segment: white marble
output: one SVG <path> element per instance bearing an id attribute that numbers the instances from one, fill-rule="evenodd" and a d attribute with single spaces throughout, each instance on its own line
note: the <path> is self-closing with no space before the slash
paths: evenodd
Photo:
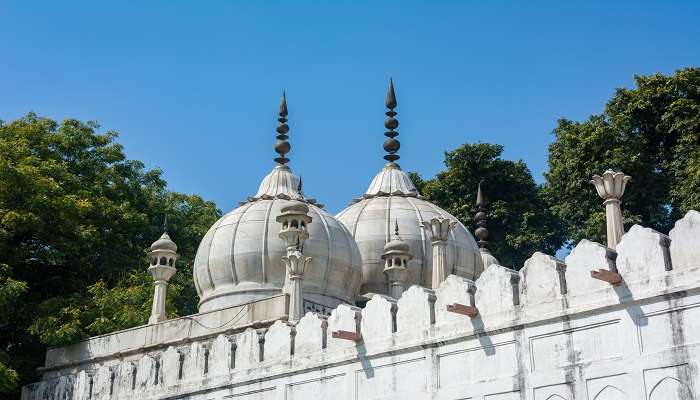
<path id="1" fill-rule="evenodd" d="M 421 228 L 421 222 L 435 218 L 448 218 L 457 223 L 447 239 L 445 259 L 445 275 L 455 274 L 472 280 L 477 278 L 483 270 L 481 256 L 475 240 L 467 228 L 452 215 L 434 204 L 418 196 L 412 184 L 403 186 L 394 182 L 411 182 L 406 173 L 398 167 L 391 167 L 388 172 L 386 167 L 377 175 L 364 197 L 339 213 L 335 216 L 352 234 L 361 254 L 362 266 L 362 282 L 361 293 L 369 293 L 390 294 L 384 270 L 385 264 L 381 257 L 385 243 L 391 240 L 395 224 L 399 225 L 402 237 L 409 245 L 413 258 L 407 265 L 409 271 L 404 287 L 408 288 L 412 285 L 431 287 L 433 271 L 433 253 L 431 239 L 425 230 Z M 386 190 L 393 191 L 387 194 Z"/>
<path id="2" fill-rule="evenodd" d="M 361 314 L 359 308 L 347 305 L 341 305 L 334 309 L 328 319 L 327 337 L 326 341 L 328 349 L 341 349 L 349 347 L 355 347 L 355 342 L 349 340 L 333 338 L 332 336 L 332 332 L 339 331 L 345 331 L 359 333 Z"/>
<path id="3" fill-rule="evenodd" d="M 520 277 L 517 271 L 496 264 L 492 264 L 484 272 L 475 283 L 478 289 L 475 295 L 475 303 L 480 313 L 481 319 L 504 319 L 509 320 L 513 318 L 511 314 L 519 303 L 519 285 Z"/>
<path id="4" fill-rule="evenodd" d="M 152 349 L 175 343 L 196 341 L 200 338 L 233 330 L 241 330 L 247 327 L 267 321 L 272 322 L 287 315 L 287 302 L 285 294 L 255 302 L 205 313 L 202 313 L 129 329 L 91 338 L 77 344 L 54 348 L 47 350 L 46 365 L 52 367 L 79 364 L 89 359 L 101 357 L 108 357 L 116 353 L 146 352 Z"/>
<path id="5" fill-rule="evenodd" d="M 466 324 L 471 327 L 471 319 L 467 316 L 447 311 L 447 306 L 455 303 L 468 306 L 475 306 L 475 297 L 476 287 L 473 281 L 450 274 L 435 292 L 436 299 L 435 304 L 435 323 L 437 326 L 451 324 Z"/>
<path id="6" fill-rule="evenodd" d="M 669 247 L 670 243 L 669 237 L 650 228 L 643 227 L 639 225 L 634 225 L 630 229 L 622 238 L 616 249 L 618 254 L 616 262 L 618 271 L 627 282 L 631 281 L 648 280 L 652 277 L 662 275 L 668 270 L 672 270 L 672 264 Z"/>
<path id="7" fill-rule="evenodd" d="M 622 213 L 620 205 L 627 183 L 632 178 L 623 173 L 611 170 L 607 170 L 600 176 L 595 174 L 591 181 L 594 185 L 599 196 L 603 199 L 606 210 L 606 222 L 608 247 L 615 249 L 624 233 L 624 228 L 622 218 Z"/>
<path id="8" fill-rule="evenodd" d="M 296 332 L 294 344 L 294 350 L 295 354 L 307 354 L 321 351 L 321 349 L 325 347 L 327 321 L 315 313 L 307 312 L 295 326 Z"/>
<path id="9" fill-rule="evenodd" d="M 684 217 L 676 222 L 673 229 L 668 233 L 671 240 L 670 249 L 674 270 L 683 270 L 696 268 L 700 268 L 700 212 L 691 209 Z"/>
<path id="10" fill-rule="evenodd" d="M 113 373 L 111 369 L 107 366 L 103 366 L 98 368 L 95 374 L 92 379 L 93 379 L 91 399 L 100 400 L 105 400 L 110 398 L 112 393 L 113 386 L 112 381 L 113 377 Z"/>
<path id="11" fill-rule="evenodd" d="M 265 334 L 264 349 L 264 355 L 265 359 L 278 360 L 285 360 L 290 358 L 292 351 L 292 328 L 287 322 L 278 320 L 271 326 Z"/>
<path id="12" fill-rule="evenodd" d="M 282 226 L 276 219 L 292 193 L 295 197 L 300 195 L 292 185 L 300 180 L 288 168 L 278 166 L 263 181 L 258 195 L 225 215 L 210 228 L 200 243 L 194 263 L 194 281 L 200 297 L 199 312 L 210 311 L 261 299 L 281 293 L 285 282 L 286 271 L 281 259 L 286 253 L 286 245 L 278 235 Z M 307 203 L 312 221 L 308 226 L 309 237 L 304 244 L 304 256 L 312 257 L 314 261 L 304 275 L 303 290 L 306 298 L 333 308 L 343 302 L 350 302 L 359 291 L 361 280 L 361 257 L 357 246 L 348 230 L 331 215 L 307 198 L 302 199 Z"/>
<path id="13" fill-rule="evenodd" d="M 566 285 L 564 273 L 565 266 L 562 262 L 551 256 L 536 251 L 534 255 L 526 261 L 524 266 L 519 272 L 521 276 L 520 283 L 520 299 L 522 304 L 526 305 L 542 303 L 556 303 L 561 300 L 566 292 Z"/>
<path id="14" fill-rule="evenodd" d="M 163 377 L 163 386 L 170 387 L 180 384 L 182 378 L 181 373 L 184 373 L 184 368 L 180 367 L 184 362 L 184 355 L 176 347 L 170 346 L 163 353 L 161 359 L 163 368 L 166 372 Z"/>
<path id="15" fill-rule="evenodd" d="M 392 298 L 381 295 L 374 295 L 361 311 L 361 332 L 363 337 L 382 339 L 390 338 L 395 330 L 394 322 L 395 324 L 396 301 Z"/>
<path id="16" fill-rule="evenodd" d="M 235 368 L 239 370 L 243 370 L 254 367 L 260 360 L 260 337 L 258 331 L 252 328 L 249 328 L 236 336 Z"/>
<path id="17" fill-rule="evenodd" d="M 157 366 L 157 362 L 156 357 L 159 355 L 151 355 L 147 354 L 142 356 L 137 365 L 135 383 L 135 390 L 144 391 L 149 390 L 159 385 L 160 381 L 160 372 Z M 94 386 L 94 379 L 93 384 Z"/>
<path id="18" fill-rule="evenodd" d="M 225 335 L 218 335 L 214 341 L 210 344 L 209 366 L 209 370 L 212 375 L 227 375 L 230 371 L 232 363 L 231 359 L 232 355 L 233 343 L 231 338 Z"/>
<path id="19" fill-rule="evenodd" d="M 450 236 L 451 231 L 456 227 L 457 221 L 449 218 L 438 217 L 428 220 L 421 221 L 421 224 L 431 241 L 432 249 L 432 264 L 433 268 L 432 273 L 431 288 L 437 289 L 444 280 L 448 274 L 448 267 L 452 267 L 449 273 L 450 275 L 454 270 L 453 266 L 448 265 L 447 254 L 447 242 Z"/>
<path id="20" fill-rule="evenodd" d="M 567 294 L 569 295 L 569 306 L 576 306 L 590 302 L 599 302 L 603 300 L 613 303 L 618 299 L 613 286 L 609 283 L 591 277 L 591 271 L 603 269 L 607 271 L 616 272 L 615 258 L 617 254 L 611 249 L 598 243 L 592 242 L 584 239 L 578 243 L 565 259 L 566 271 Z"/>
<path id="21" fill-rule="evenodd" d="M 119 352 L 118 335 L 104 337 L 111 346 L 94 347 L 95 338 L 75 344 L 71 352 L 56 350 L 58 354 L 88 354 L 90 348 L 112 350 L 76 363 L 56 364 L 48 358 L 42 381 L 23 387 L 22 400 L 144 400 L 174 398 L 197 400 L 249 399 L 282 400 L 309 398 L 328 399 L 464 399 L 591 400 L 612 399 L 687 400 L 695 398 L 700 384 L 700 268 L 668 269 L 663 235 L 640 227 L 631 229 L 619 243 L 617 265 L 612 262 L 612 250 L 589 240 L 580 242 L 566 259 L 567 264 L 539 252 L 531 257 L 519 274 L 494 264 L 474 283 L 457 276 L 449 276 L 436 291 L 417 286 L 410 287 L 399 301 L 375 294 L 362 310 L 344 304 L 334 310 L 328 320 L 308 312 L 293 328 L 281 319 L 265 323 L 264 351 L 260 352 L 260 331 L 246 326 L 199 336 L 186 335 L 169 345 L 134 348 L 127 340 L 122 343 L 124 350 Z M 473 302 L 478 308 L 478 317 L 452 320 L 439 310 L 449 302 Z M 626 281 L 615 289 L 590 279 L 591 268 L 619 269 Z M 330 338 L 330 332 L 337 330 L 360 331 L 363 339 L 358 342 Z M 179 352 L 185 355 L 184 378 L 178 378 Z M 231 340 L 236 343 L 234 368 L 225 364 L 230 358 Z M 619 296 L 618 290 L 628 290 L 633 296 Z M 395 309 L 397 330 L 392 329 Z M 693 251 L 678 247 L 683 254 Z"/>
<path id="22" fill-rule="evenodd" d="M 435 316 L 434 305 L 436 298 L 433 290 L 414 285 L 409 288 L 397 302 L 398 309 L 397 314 L 397 331 L 403 333 L 403 332 L 420 331 L 429 327 L 435 320 Z"/>
<path id="23" fill-rule="evenodd" d="M 167 320 L 166 308 L 168 283 L 171 277 L 175 274 L 176 270 L 175 266 L 179 256 L 177 253 L 177 246 L 170 238 L 166 231 L 164 232 L 159 239 L 152 244 L 148 255 L 149 263 L 148 271 L 151 275 L 154 281 L 154 294 L 152 304 L 151 314 L 149 320 L 150 325 Z"/>

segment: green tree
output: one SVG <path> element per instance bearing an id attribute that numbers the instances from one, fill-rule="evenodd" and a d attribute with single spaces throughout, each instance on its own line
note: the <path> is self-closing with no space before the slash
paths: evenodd
<path id="1" fill-rule="evenodd" d="M 35 379 L 33 370 L 42 363 L 45 345 L 62 345 L 85 337 L 146 323 L 150 310 L 152 282 L 146 271 L 145 251 L 162 232 L 162 222 L 166 213 L 170 221 L 168 232 L 178 244 L 182 258 L 173 281 L 168 311 L 172 316 L 195 312 L 197 298 L 191 279 L 192 263 L 199 240 L 221 214 L 214 204 L 195 196 L 168 191 L 159 170 L 147 170 L 141 162 L 127 159 L 113 132 L 98 133 L 98 124 L 68 119 L 61 123 L 30 114 L 18 120 L 0 124 L 0 205 L 0 263 L 3 267 L 0 277 L 0 349 L 10 357 L 0 357 L 0 390 L 10 390 L 15 380 L 10 368 L 17 372 L 22 383 Z M 4 307 L 5 302 L 12 302 L 12 307 Z"/>
<path id="2" fill-rule="evenodd" d="M 677 71 L 673 76 L 656 75 L 635 77 L 635 87 L 631 89 L 618 89 L 601 114 L 592 116 L 584 123 L 561 119 L 554 131 L 555 140 L 549 148 L 549 170 L 546 174 L 545 193 L 554 213 L 562 220 L 571 245 L 586 237 L 605 244 L 605 213 L 601 202 L 589 181 L 592 175 L 601 173 L 608 168 L 622 171 L 632 177 L 623 199 L 623 216 L 627 227 L 633 223 L 639 223 L 667 233 L 673 222 L 690 209 L 700 209 L 700 68 L 689 68 Z"/>
<path id="3" fill-rule="evenodd" d="M 0 330 L 4 331 L 10 329 L 13 322 L 10 318 L 12 311 L 17 305 L 22 296 L 27 291 L 27 286 L 26 282 L 17 281 L 11 278 L 11 272 L 8 264 L 0 264 Z M 9 355 L 5 349 L 0 349 L 0 393 L 11 391 L 15 388 L 18 380 L 18 375 L 16 371 L 9 367 Z"/>
<path id="4" fill-rule="evenodd" d="M 504 147 L 498 145 L 482 143 L 465 144 L 455 150 L 445 153 L 446 170 L 438 173 L 434 179 L 424 180 L 416 174 L 411 174 L 422 195 L 444 208 L 469 226 L 468 227 L 473 233 L 476 227 L 473 221 L 475 199 L 478 183 L 483 180 L 482 187 L 488 209 L 488 227 L 492 253 L 503 265 L 519 269 L 536 250 L 554 254 L 563 243 L 564 237 L 557 220 L 540 194 L 540 188 L 534 181 L 529 170 L 523 161 L 511 161 L 500 158 Z"/>

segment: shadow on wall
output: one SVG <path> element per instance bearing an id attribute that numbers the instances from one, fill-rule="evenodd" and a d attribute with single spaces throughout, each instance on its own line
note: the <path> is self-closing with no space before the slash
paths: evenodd
<path id="1" fill-rule="evenodd" d="M 628 314 L 630 318 L 638 327 L 642 327 L 648 325 L 648 319 L 640 305 L 633 302 L 635 301 L 632 293 L 626 282 L 624 280 L 616 285 L 611 286 L 618 298 L 619 304 L 628 303 L 625 308 L 625 310 Z"/>

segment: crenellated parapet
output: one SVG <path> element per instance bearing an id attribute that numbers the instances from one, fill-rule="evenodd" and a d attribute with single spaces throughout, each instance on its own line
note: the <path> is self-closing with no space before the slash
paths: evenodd
<path id="1" fill-rule="evenodd" d="M 542 253 L 535 253 L 518 272 L 493 263 L 475 282 L 450 274 L 436 290 L 412 286 L 398 299 L 374 294 L 363 309 L 347 305 L 338 306 L 327 318 L 309 312 L 294 325 L 281 318 L 265 326 L 249 326 L 242 330 L 229 330 L 130 353 L 111 352 L 111 356 L 69 367 L 57 365 L 44 370 L 44 381 L 24 387 L 23 400 L 75 400 L 185 397 L 212 392 L 221 399 L 227 393 L 265 393 L 253 398 L 296 398 L 293 394 L 323 391 L 317 398 L 330 398 L 332 393 L 354 393 L 356 398 L 388 397 L 405 392 L 444 393 L 445 399 L 487 395 L 496 382 L 511 382 L 512 393 L 533 392 L 536 399 L 585 399 L 614 387 L 629 398 L 670 399 L 685 397 L 654 397 L 691 390 L 698 382 L 700 323 L 700 213 L 691 210 L 667 235 L 636 225 L 623 235 L 615 250 L 598 243 L 582 239 L 563 261 Z M 327 382 L 308 392 L 301 390 L 307 382 Z"/>

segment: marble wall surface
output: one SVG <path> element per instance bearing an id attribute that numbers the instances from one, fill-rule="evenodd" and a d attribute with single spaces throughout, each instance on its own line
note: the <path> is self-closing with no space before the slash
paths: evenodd
<path id="1" fill-rule="evenodd" d="M 399 300 L 375 294 L 363 309 L 341 305 L 327 318 L 309 312 L 294 326 L 279 318 L 266 324 L 229 326 L 196 335 L 175 335 L 183 323 L 163 322 L 160 336 L 139 348 L 126 332 L 96 338 L 48 353 L 42 381 L 23 388 L 23 400 L 154 399 L 354 399 L 605 400 L 634 399 L 663 400 L 700 399 L 700 212 L 690 211 L 667 236 L 640 226 L 632 227 L 622 238 L 615 251 L 592 241 L 582 240 L 563 261 L 536 252 L 518 272 L 492 264 L 475 282 L 452 275 L 435 291 L 417 286 L 410 287 Z M 619 274 L 623 281 L 615 285 L 591 277 L 592 270 Z M 447 310 L 452 305 L 475 306 L 479 313 L 472 317 Z M 358 333 L 358 341 L 334 337 L 337 331 Z"/>

